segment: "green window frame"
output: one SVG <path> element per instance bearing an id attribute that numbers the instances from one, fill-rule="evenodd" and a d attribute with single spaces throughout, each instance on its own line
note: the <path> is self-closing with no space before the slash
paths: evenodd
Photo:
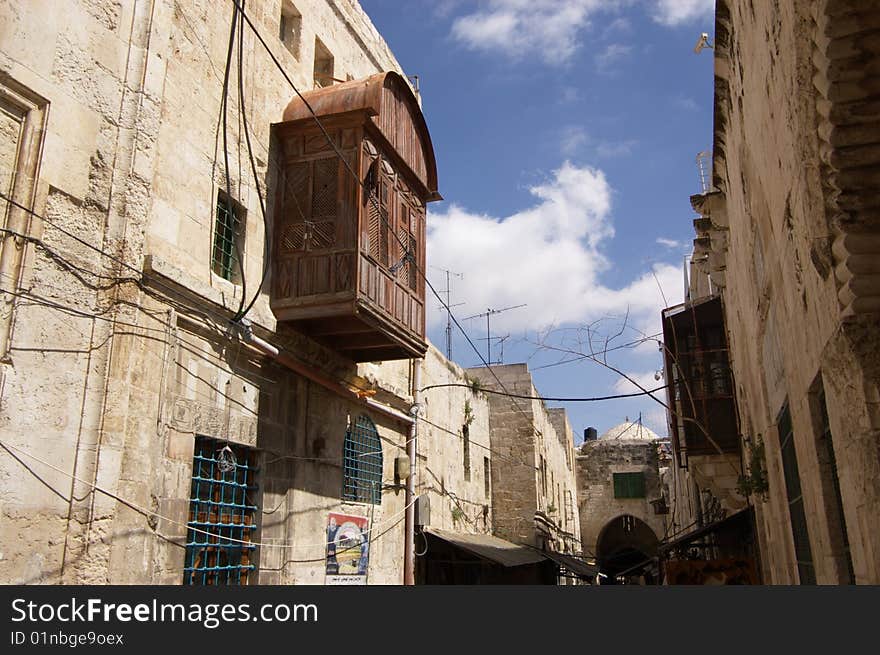
<path id="1" fill-rule="evenodd" d="M 790 520 L 800 584 L 805 585 L 816 585 L 815 567 L 812 554 L 803 495 L 801 487 L 797 457 L 793 433 L 792 421 L 788 402 L 786 402 L 778 417 L 777 425 Z"/>
<path id="2" fill-rule="evenodd" d="M 226 280 L 238 285 L 241 279 L 241 265 L 243 261 L 244 240 L 245 210 L 240 204 L 230 198 L 222 191 L 218 191 L 215 215 L 214 234 L 211 265 L 214 273 Z"/>
<path id="3" fill-rule="evenodd" d="M 360 415 L 346 432 L 343 447 L 343 501 L 369 503 L 376 505 L 381 504 L 382 492 L 383 457 L 381 441 L 374 423 L 368 416 Z"/>
<path id="4" fill-rule="evenodd" d="M 620 499 L 634 499 L 646 497 L 645 482 L 645 477 L 643 472 L 630 472 L 626 473 L 613 473 L 613 481 L 614 497 Z"/>

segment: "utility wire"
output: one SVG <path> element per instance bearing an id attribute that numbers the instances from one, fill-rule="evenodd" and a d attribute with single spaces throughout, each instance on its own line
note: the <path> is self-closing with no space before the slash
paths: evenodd
<path id="1" fill-rule="evenodd" d="M 326 547 L 330 542 L 296 543 L 284 542 L 276 543 L 249 541 L 230 537 L 191 526 L 187 521 L 186 523 L 161 515 L 98 485 L 84 480 L 50 463 L 15 445 L 0 441 L 0 446 L 11 454 L 15 451 L 47 467 L 52 470 L 86 486 L 91 489 L 116 500 L 133 510 L 148 518 L 152 517 L 185 528 L 190 531 L 227 542 L 266 548 L 281 548 L 285 549 Z M 396 519 L 396 525 L 409 507 L 416 502 L 415 499 L 410 503 L 377 525 L 386 525 Z M 151 530 L 158 536 L 168 540 L 155 530 Z M 379 526 L 372 526 L 368 532 L 375 530 Z"/>
<path id="2" fill-rule="evenodd" d="M 366 184 L 354 170 L 339 148 L 330 136 L 317 114 L 308 101 L 299 90 L 269 47 L 259 30 L 246 13 L 243 6 L 236 0 L 231 0 L 262 46 L 279 72 L 308 110 L 326 141 L 359 187 L 368 192 L 367 197 L 377 211 L 380 218 L 400 245 L 404 253 L 410 254 L 408 246 L 389 222 L 378 204 L 378 200 L 369 191 Z M 507 390 L 504 384 L 484 357 L 441 296 L 417 261 L 412 261 L 413 267 L 424 280 L 427 286 L 435 297 L 447 312 L 452 321 L 483 364 L 491 374 L 502 389 Z M 530 422 L 535 433 L 540 433 L 532 419 L 512 397 L 513 406 Z"/>
<path id="3" fill-rule="evenodd" d="M 670 385 L 664 385 L 653 389 L 639 392 L 598 397 L 553 397 L 519 394 L 515 394 L 489 389 L 480 388 L 479 392 L 515 398 L 560 402 L 593 402 L 610 400 L 648 395 L 667 388 Z M 423 387 L 420 391 L 424 391 L 437 388 L 452 387 L 473 388 L 472 385 L 461 383 L 448 383 L 444 384 L 439 384 Z"/>
<path id="4" fill-rule="evenodd" d="M 239 316 L 244 306 L 246 291 L 246 278 L 243 259 L 236 233 L 238 228 L 231 190 L 231 180 L 229 168 L 228 134 L 228 121 L 227 116 L 228 112 L 229 78 L 236 33 L 236 27 L 238 16 L 238 10 L 234 8 L 231 22 L 222 93 L 221 110 L 222 135 L 226 189 L 225 209 L 231 240 L 229 246 L 234 252 L 238 262 L 242 291 L 238 310 L 234 316 Z M 226 237 L 222 234 L 221 239 Z"/>
<path id="5" fill-rule="evenodd" d="M 238 59 L 238 78 L 240 113 L 247 147 L 247 152 L 256 189 L 263 221 L 264 243 L 263 270 L 261 280 L 250 302 L 233 317 L 233 322 L 237 322 L 247 315 L 258 299 L 262 291 L 268 275 L 270 258 L 270 232 L 263 195 L 261 190 L 251 143 L 244 97 L 243 76 L 243 41 L 244 25 L 243 21 L 239 24 Z M 242 303 L 245 296 L 243 286 Z M 244 8 L 244 0 L 242 0 L 242 11 Z M 244 274 L 242 270 L 242 277 L 244 280 Z"/>

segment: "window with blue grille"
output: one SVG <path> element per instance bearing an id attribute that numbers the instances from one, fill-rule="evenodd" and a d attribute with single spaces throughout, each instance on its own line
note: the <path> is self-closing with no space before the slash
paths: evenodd
<path id="1" fill-rule="evenodd" d="M 255 544 L 256 518 L 258 509 L 255 458 L 255 450 L 206 437 L 197 436 L 195 441 L 184 571 L 184 585 L 244 585 L 254 582 L 252 577 L 255 571 Z"/>
<path id="2" fill-rule="evenodd" d="M 216 209 L 212 258 L 212 270 L 222 278 L 239 285 L 241 281 L 241 268 L 244 249 L 245 223 L 245 211 L 244 207 L 229 197 L 222 191 L 218 191 Z"/>
<path id="3" fill-rule="evenodd" d="M 381 442 L 374 423 L 369 417 L 361 415 L 347 429 L 343 447 L 344 454 L 343 471 L 343 500 L 376 504 L 381 504 L 383 460 Z"/>

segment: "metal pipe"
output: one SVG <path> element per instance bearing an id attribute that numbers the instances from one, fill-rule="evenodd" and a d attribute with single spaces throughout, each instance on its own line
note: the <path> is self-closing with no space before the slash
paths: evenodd
<path id="1" fill-rule="evenodd" d="M 407 451 L 410 462 L 410 471 L 405 490 L 405 533 L 404 556 L 404 585 L 415 585 L 415 508 L 414 504 L 418 463 L 417 458 L 417 443 L 418 423 L 415 419 L 411 425 Z M 417 409 L 419 405 L 421 384 L 421 368 L 422 360 L 416 358 L 412 363 L 412 390 L 413 406 Z"/>
<path id="2" fill-rule="evenodd" d="M 245 341 L 265 354 L 270 356 L 281 364 L 298 374 L 314 382 L 336 394 L 346 399 L 365 405 L 378 412 L 411 426 L 415 424 L 415 419 L 402 412 L 370 398 L 361 397 L 356 391 L 337 382 L 319 373 L 282 352 L 274 345 L 254 334 L 248 326 L 244 326 L 240 333 Z"/>

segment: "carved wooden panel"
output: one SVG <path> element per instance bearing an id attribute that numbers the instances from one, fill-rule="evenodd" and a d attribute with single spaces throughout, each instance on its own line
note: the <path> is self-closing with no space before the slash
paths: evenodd
<path id="1" fill-rule="evenodd" d="M 354 267 L 354 255 L 350 253 L 340 253 L 336 255 L 336 278 L 335 291 L 344 291 L 352 288 L 353 284 L 352 275 Z"/>

